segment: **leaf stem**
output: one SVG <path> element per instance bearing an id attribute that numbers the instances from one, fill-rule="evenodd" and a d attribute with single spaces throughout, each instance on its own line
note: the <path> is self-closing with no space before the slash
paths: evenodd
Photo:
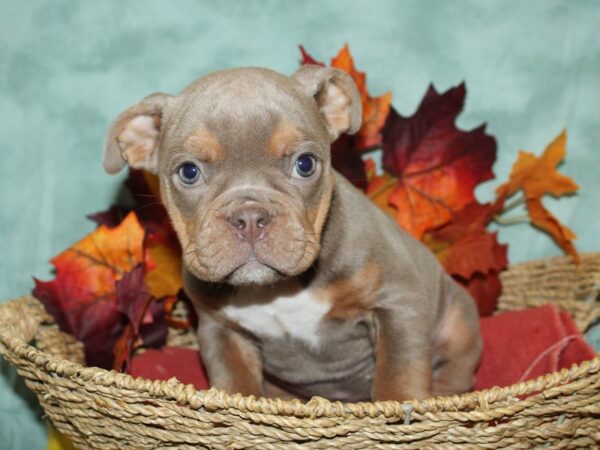
<path id="1" fill-rule="evenodd" d="M 498 223 L 502 225 L 508 225 L 527 222 L 530 222 L 528 215 L 522 215 L 505 218 L 500 216 L 501 215 L 495 215 L 493 219 L 496 223 Z"/>
<path id="2" fill-rule="evenodd" d="M 503 214 L 515 208 L 516 207 L 525 203 L 525 199 L 523 195 L 514 199 L 505 206 L 502 210 L 500 214 Z"/>

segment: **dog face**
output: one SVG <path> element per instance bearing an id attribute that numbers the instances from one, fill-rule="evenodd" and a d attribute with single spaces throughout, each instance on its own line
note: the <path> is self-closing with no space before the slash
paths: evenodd
<path id="1" fill-rule="evenodd" d="M 320 247 L 320 238 L 334 188 L 330 157 L 330 145 L 342 132 L 354 132 L 360 127 L 361 113 L 360 97 L 351 78 L 337 69 L 305 66 L 289 78 L 266 69 L 232 69 L 211 74 L 194 82 L 179 95 L 154 94 L 122 113 L 113 123 L 107 136 L 104 155 L 104 166 L 109 173 L 116 173 L 127 163 L 133 167 L 148 170 L 160 177 L 161 196 L 181 243 L 186 267 L 191 274 L 204 281 L 229 283 L 235 285 L 269 283 L 302 273 L 316 260 Z"/>

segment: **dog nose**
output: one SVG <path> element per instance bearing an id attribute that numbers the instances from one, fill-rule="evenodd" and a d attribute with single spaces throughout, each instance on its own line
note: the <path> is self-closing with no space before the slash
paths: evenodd
<path id="1" fill-rule="evenodd" d="M 271 217 L 268 211 L 261 207 L 252 206 L 240 208 L 233 213 L 229 219 L 229 223 L 236 229 L 241 239 L 248 241 L 253 242 L 262 238 L 266 228 L 271 221 Z"/>

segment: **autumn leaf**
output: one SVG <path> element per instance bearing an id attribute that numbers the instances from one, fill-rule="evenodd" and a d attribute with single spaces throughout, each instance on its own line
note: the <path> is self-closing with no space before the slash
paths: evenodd
<path id="1" fill-rule="evenodd" d="M 492 167 L 496 153 L 496 143 L 493 137 L 486 134 L 484 125 L 470 131 L 459 130 L 453 123 L 463 107 L 466 87 L 462 84 L 440 95 L 431 85 L 414 115 L 410 117 L 402 117 L 393 108 L 383 129 L 383 167 L 388 174 L 398 179 L 398 184 L 390 194 L 387 202 L 396 209 L 395 220 L 419 240 L 427 230 L 441 226 L 452 219 L 452 214 L 475 200 L 474 189 L 478 184 L 493 177 Z"/>
<path id="2" fill-rule="evenodd" d="M 332 59 L 331 66 L 343 70 L 351 75 L 360 93 L 362 106 L 362 125 L 360 129 L 357 133 L 358 141 L 358 147 L 361 149 L 367 149 L 381 145 L 381 136 L 380 132 L 384 124 L 389 113 L 392 97 L 390 92 L 384 94 L 378 97 L 371 97 L 368 92 L 366 84 L 366 73 L 356 69 L 353 58 L 348 47 L 347 43 L 340 51 L 337 56 Z"/>
<path id="3" fill-rule="evenodd" d="M 133 210 L 135 210 L 144 229 L 149 232 L 174 233 L 171 230 L 170 220 L 160 198 L 159 183 L 159 179 L 154 175 L 142 170 L 130 169 L 128 179 L 124 182 L 130 192 L 134 202 Z"/>
<path id="4" fill-rule="evenodd" d="M 567 227 L 559 222 L 543 205 L 540 199 L 527 199 L 526 204 L 532 224 L 537 227 L 548 233 L 563 250 L 572 256 L 577 264 L 580 260 L 579 255 L 573 243 L 576 238 L 576 234 Z"/>
<path id="5" fill-rule="evenodd" d="M 356 134 L 356 149 L 360 151 L 370 149 L 381 144 L 381 131 L 390 110 L 392 96 L 389 92 L 377 97 L 370 97 L 366 84 L 366 74 L 356 69 L 353 58 L 348 47 L 347 43 L 331 61 L 331 66 L 342 70 L 351 75 L 357 87 L 361 97 L 362 109 L 362 125 L 360 129 Z M 302 64 L 313 64 L 324 66 L 324 63 L 318 61 L 305 51 L 304 46 L 300 46 L 300 50 L 302 55 Z"/>
<path id="6" fill-rule="evenodd" d="M 112 367 L 112 348 L 123 329 L 117 305 L 117 295 L 115 282 L 146 260 L 146 252 L 143 247 L 144 231 L 134 214 L 130 213 L 119 226 L 112 228 L 102 226 L 51 260 L 57 274 L 53 281 L 46 282 L 35 279 L 35 287 L 33 293 L 53 316 L 62 330 L 72 334 L 84 344 L 87 363 L 103 367 Z"/>
<path id="7" fill-rule="evenodd" d="M 428 233 L 425 242 L 433 249 L 442 264 L 450 274 L 459 276 L 465 279 L 469 279 L 476 273 L 485 274 L 493 270 L 499 272 L 507 266 L 507 246 L 498 244 L 497 239 L 497 234 L 488 231 L 487 226 L 502 207 L 502 203 L 486 204 L 481 204 L 474 202 L 454 214 L 451 222 Z"/>
<path id="8" fill-rule="evenodd" d="M 181 251 L 180 246 L 160 197 L 159 178 L 149 172 L 132 169 L 126 182 L 132 194 L 134 201 L 133 210 L 141 220 L 141 224 L 146 232 L 146 238 L 145 245 L 149 252 L 151 262 L 147 262 L 146 270 L 147 270 L 146 282 L 153 297 L 160 299 L 168 296 L 173 298 L 183 286 Z M 113 205 L 110 209 L 87 216 L 97 224 L 115 227 L 126 213 L 124 208 Z"/>
<path id="9" fill-rule="evenodd" d="M 357 137 L 346 134 L 342 134 L 331 146 L 331 162 L 333 167 L 358 188 L 364 191 L 367 186 L 367 179 L 362 158 L 357 150 Z"/>
<path id="10" fill-rule="evenodd" d="M 146 278 L 147 285 L 152 296 L 159 299 L 166 297 L 174 297 L 183 288 L 182 267 L 182 258 L 180 249 L 171 245 L 162 235 L 156 234 L 148 238 L 147 244 L 149 249 L 150 257 L 153 264 L 149 269 Z"/>
<path id="11" fill-rule="evenodd" d="M 148 310 L 148 307 L 152 299 L 144 280 L 145 274 L 145 268 L 143 263 L 136 266 L 132 271 L 126 273 L 120 280 L 116 280 L 115 284 L 117 295 L 117 310 L 127 318 L 128 322 L 123 333 L 114 345 L 114 354 L 113 369 L 120 370 L 128 365 L 131 353 L 138 344 L 140 328 Z M 146 318 L 146 322 L 151 322 L 153 317 Z"/>
<path id="12" fill-rule="evenodd" d="M 498 274 L 508 266 L 507 253 L 507 245 L 499 244 L 497 240 L 497 233 L 488 232 L 487 227 L 491 220 L 503 207 L 503 202 L 496 202 L 492 204 L 481 204 L 473 202 L 453 215 L 452 221 L 440 227 L 425 234 L 423 241 L 437 257 L 447 272 L 451 275 L 471 293 L 477 303 L 480 315 L 490 315 L 495 309 L 501 288 Z"/>
<path id="13" fill-rule="evenodd" d="M 395 216 L 396 210 L 389 204 L 389 196 L 391 193 L 398 185 L 398 180 L 387 173 L 380 175 L 376 175 L 375 165 L 373 159 L 367 159 L 365 165 L 368 183 L 366 193 L 369 198 L 380 208 L 389 215 L 393 217 Z"/>
<path id="14" fill-rule="evenodd" d="M 502 291 L 502 287 L 499 272 L 491 272 L 485 275 L 477 273 L 467 281 L 459 279 L 457 281 L 464 286 L 475 301 L 478 309 L 478 313 L 480 317 L 490 316 L 496 311 L 498 299 Z"/>
<path id="15" fill-rule="evenodd" d="M 556 168 L 566 155 L 566 131 L 564 131 L 547 146 L 543 154 L 539 157 L 525 151 L 520 151 L 517 162 L 513 166 L 509 181 L 499 186 L 496 191 L 499 198 L 507 198 L 522 190 L 524 195 L 525 202 L 532 224 L 548 233 L 562 249 L 573 257 L 575 261 L 579 262 L 579 257 L 573 242 L 576 236 L 569 228 L 563 225 L 543 206 L 541 199 L 546 193 L 557 197 L 574 193 L 578 190 L 578 185 L 570 178 L 559 173 Z"/>
<path id="16" fill-rule="evenodd" d="M 309 64 L 318 66 L 325 67 L 324 63 L 317 60 L 308 53 L 303 46 L 304 45 L 299 45 L 299 47 L 301 54 L 302 60 L 301 58 L 300 64 L 303 65 Z"/>
<path id="17" fill-rule="evenodd" d="M 166 343 L 167 325 L 165 318 L 165 301 L 154 298 L 151 294 L 146 283 L 146 269 L 144 264 L 139 264 L 131 272 L 127 272 L 121 279 L 115 282 L 117 294 L 117 307 L 119 311 L 127 320 L 127 325 L 114 346 L 113 352 L 114 356 L 113 369 L 120 371 L 126 370 L 130 365 L 131 356 L 136 349 L 142 346 L 151 347 L 160 347 Z"/>
<path id="18" fill-rule="evenodd" d="M 122 222 L 124 218 L 128 213 L 126 209 L 116 205 L 112 205 L 108 210 L 100 211 L 85 216 L 92 221 L 98 226 L 103 225 L 107 226 L 109 228 L 113 228 L 117 226 Z"/>

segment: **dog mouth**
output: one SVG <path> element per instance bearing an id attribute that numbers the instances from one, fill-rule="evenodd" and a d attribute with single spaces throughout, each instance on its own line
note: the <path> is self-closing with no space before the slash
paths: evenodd
<path id="1" fill-rule="evenodd" d="M 286 277 L 284 273 L 270 265 L 260 261 L 254 256 L 254 255 L 240 264 L 224 277 L 224 281 L 233 285 L 262 285 L 272 283 Z"/>

